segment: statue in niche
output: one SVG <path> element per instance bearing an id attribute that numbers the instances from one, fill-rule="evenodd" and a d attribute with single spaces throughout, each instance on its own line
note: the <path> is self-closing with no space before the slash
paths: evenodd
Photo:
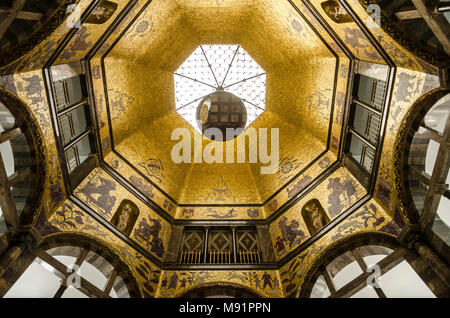
<path id="1" fill-rule="evenodd" d="M 85 23 L 96 24 L 102 24 L 108 21 L 112 16 L 115 12 L 118 6 L 118 4 L 110 1 L 104 0 L 102 0 L 94 9 L 87 19 L 86 19 Z"/>
<path id="2" fill-rule="evenodd" d="M 137 206 L 132 202 L 128 200 L 123 200 L 120 204 L 113 217 L 111 223 L 117 227 L 121 231 L 127 235 L 130 235 L 133 227 L 139 215 L 139 210 Z"/>
<path id="3" fill-rule="evenodd" d="M 305 223 L 311 236 L 317 232 L 328 223 L 331 221 L 320 203 L 317 199 L 312 199 L 305 204 L 302 209 L 301 213 Z"/>
<path id="4" fill-rule="evenodd" d="M 347 12 L 340 4 L 337 0 L 330 0 L 321 3 L 321 6 L 324 11 L 330 19 L 336 23 L 346 23 L 353 22 L 353 20 Z"/>

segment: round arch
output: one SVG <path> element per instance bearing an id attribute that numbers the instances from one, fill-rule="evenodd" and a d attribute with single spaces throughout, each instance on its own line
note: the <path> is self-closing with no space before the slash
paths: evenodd
<path id="1" fill-rule="evenodd" d="M 394 187 L 398 197 L 398 203 L 397 207 L 405 222 L 411 224 L 418 223 L 419 218 L 419 214 L 414 204 L 409 188 L 407 176 L 407 171 L 405 168 L 405 164 L 408 159 L 414 135 L 418 129 L 424 117 L 435 104 L 449 92 L 437 88 L 428 92 L 419 98 L 412 106 L 405 115 L 401 123 L 395 140 L 394 149 Z"/>
<path id="2" fill-rule="evenodd" d="M 251 289 L 245 286 L 240 285 L 231 283 L 209 283 L 203 285 L 197 286 L 190 289 L 179 296 L 179 298 L 262 298 L 263 296 Z"/>
<path id="3" fill-rule="evenodd" d="M 30 172 L 28 179 L 27 190 L 28 192 L 26 197 L 22 203 L 20 219 L 20 226 L 29 226 L 36 220 L 43 202 L 46 176 L 46 164 L 47 158 L 44 137 L 37 120 L 26 104 L 14 94 L 6 89 L 0 88 L 0 105 L 2 109 L 2 115 L 0 119 L 0 124 L 4 125 L 4 122 L 13 121 L 14 126 L 7 128 L 12 128 L 19 127 L 21 134 L 17 137 L 10 140 L 14 169 L 18 171 L 23 168 L 28 168 Z M 17 185 L 18 188 L 23 186 L 23 180 L 21 185 Z M 24 145 L 26 149 L 24 153 Z"/>
<path id="4" fill-rule="evenodd" d="M 143 296 L 140 290 L 139 285 L 131 269 L 113 249 L 103 242 L 95 238 L 85 234 L 75 233 L 56 233 L 45 237 L 40 247 L 45 250 L 51 250 L 53 254 L 61 254 L 74 257 L 79 256 L 74 254 L 74 250 L 69 248 L 74 247 L 84 249 L 90 252 L 95 253 L 92 258 L 86 258 L 86 261 L 92 265 L 96 266 L 101 273 L 106 276 L 110 274 L 109 268 L 112 267 L 117 274 L 122 280 L 128 291 L 130 298 L 142 298 Z M 99 256 L 109 263 L 110 266 L 103 266 L 106 264 L 99 262 L 95 254 Z"/>
<path id="5" fill-rule="evenodd" d="M 298 288 L 296 295 L 297 298 L 309 298 L 316 281 L 320 275 L 320 269 L 328 264 L 336 258 L 349 250 L 364 246 L 372 245 L 376 245 L 392 249 L 400 247 L 400 243 L 398 242 L 397 238 L 390 234 L 378 232 L 365 232 L 351 235 L 338 240 L 325 249 L 305 273 L 304 278 L 301 284 Z"/>

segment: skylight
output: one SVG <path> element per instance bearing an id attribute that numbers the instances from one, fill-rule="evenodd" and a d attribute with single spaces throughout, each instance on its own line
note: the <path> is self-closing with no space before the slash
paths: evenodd
<path id="1" fill-rule="evenodd" d="M 240 98 L 246 107 L 247 113 L 247 121 L 245 127 L 251 124 L 265 110 L 266 80 L 266 73 L 240 45 L 201 45 L 194 51 L 178 69 L 174 74 L 176 109 L 178 113 L 196 129 L 199 130 L 196 121 L 196 110 L 203 98 L 214 92 L 223 90 L 231 93 Z"/>

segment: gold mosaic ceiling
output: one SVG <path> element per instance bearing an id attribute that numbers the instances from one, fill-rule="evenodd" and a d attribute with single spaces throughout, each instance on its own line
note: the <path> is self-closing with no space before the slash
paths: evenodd
<path id="1" fill-rule="evenodd" d="M 135 14 L 135 19 L 123 32 L 111 49 L 98 52 L 91 62 L 102 61 L 103 65 L 105 91 L 107 95 L 114 151 L 142 174 L 146 176 L 175 201 L 182 204 L 199 204 L 208 203 L 208 193 L 218 183 L 233 190 L 233 195 L 218 203 L 241 204 L 260 204 L 269 198 L 319 156 L 329 150 L 331 126 L 333 122 L 333 102 L 337 88 L 345 95 L 349 59 L 339 50 L 334 50 L 337 46 L 322 29 L 316 30 L 317 22 L 304 6 L 296 7 L 287 1 L 253 0 L 218 1 L 214 0 L 154 0 Z M 184 163 L 176 164 L 171 160 L 171 151 L 176 142 L 171 140 L 171 133 L 175 128 L 184 127 L 190 130 L 192 134 L 199 134 L 175 110 L 174 83 L 173 74 L 197 47 L 203 44 L 240 44 L 267 73 L 266 100 L 266 110 L 248 127 L 259 128 L 279 128 L 280 142 L 280 168 L 276 174 L 261 175 L 259 163 L 229 164 Z M 148 160 L 159 163 L 161 176 L 154 176 L 145 168 Z M 338 114 L 333 130 L 339 139 L 340 120 Z M 204 145 L 212 142 L 204 140 Z"/>

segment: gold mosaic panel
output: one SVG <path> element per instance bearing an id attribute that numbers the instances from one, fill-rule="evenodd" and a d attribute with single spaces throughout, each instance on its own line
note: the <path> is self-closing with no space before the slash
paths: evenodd
<path id="1" fill-rule="evenodd" d="M 283 297 L 283 292 L 281 288 L 281 281 L 278 271 L 271 270 L 263 271 L 232 271 L 163 271 L 160 282 L 157 297 L 163 297 L 167 298 L 178 297 L 194 288 L 210 285 L 231 284 L 251 289 L 254 292 L 264 297 L 277 298 Z"/>
<path id="2" fill-rule="evenodd" d="M 40 128 L 43 133 L 48 160 L 46 170 L 47 177 L 44 194 L 43 207 L 47 216 L 50 216 L 54 211 L 65 199 L 65 188 L 62 177 L 62 168 L 58 159 L 58 155 L 53 130 L 53 126 L 47 101 L 45 90 L 45 86 L 41 71 L 31 71 L 17 74 L 14 75 L 14 84 L 17 90 L 17 94 L 28 106 L 34 115 Z"/>
<path id="3" fill-rule="evenodd" d="M 348 171 L 346 168 L 341 167 L 314 189 L 299 201 L 292 207 L 270 224 L 269 231 L 277 260 L 298 246 L 310 236 L 301 212 L 305 204 L 312 199 L 317 199 L 324 208 L 328 216 L 329 220 L 332 220 L 354 204 L 366 194 L 366 191 Z"/>
<path id="4" fill-rule="evenodd" d="M 397 193 L 393 190 L 394 176 L 394 147 L 400 125 L 405 115 L 412 105 L 422 96 L 431 90 L 439 86 L 439 80 L 437 76 L 403 68 L 398 68 L 397 71 L 392 99 L 390 107 L 385 138 L 383 145 L 383 152 L 380 163 L 380 168 L 378 174 L 375 194 L 377 199 L 382 204 L 393 214 L 397 205 Z"/>
<path id="5" fill-rule="evenodd" d="M 330 246 L 333 242 L 358 233 L 373 231 L 378 231 L 386 226 L 391 220 L 391 218 L 376 201 L 372 199 L 325 235 L 291 261 L 282 267 L 279 271 L 283 284 L 283 290 L 286 296 L 293 296 L 298 295 L 299 291 L 298 289 L 305 277 L 308 270 L 320 256 L 326 248 Z"/>
<path id="6" fill-rule="evenodd" d="M 119 5 L 114 13 L 105 23 L 99 24 L 83 23 L 69 42 L 56 60 L 54 65 L 63 64 L 79 61 L 85 57 L 89 51 L 113 22 L 130 0 L 115 0 L 114 2 Z"/>
<path id="7" fill-rule="evenodd" d="M 68 199 L 49 220 L 46 226 L 53 228 L 53 232 L 63 232 L 78 233 L 88 235 L 108 246 L 127 264 L 132 271 L 139 285 L 139 287 L 144 296 L 149 297 L 155 297 L 156 294 L 161 272 L 157 266 L 152 263 L 142 255 L 132 248 L 126 243 L 108 230 L 87 214 Z"/>
<path id="8" fill-rule="evenodd" d="M 171 232 L 171 228 L 169 223 L 163 219 L 155 212 L 130 193 L 105 172 L 101 168 L 96 168 L 77 188 L 74 192 L 75 197 L 76 196 L 101 216 L 110 222 L 115 212 L 123 200 L 129 200 L 136 204 L 140 213 L 131 233 L 130 237 L 158 258 L 163 259 L 166 252 L 170 237 Z"/>

